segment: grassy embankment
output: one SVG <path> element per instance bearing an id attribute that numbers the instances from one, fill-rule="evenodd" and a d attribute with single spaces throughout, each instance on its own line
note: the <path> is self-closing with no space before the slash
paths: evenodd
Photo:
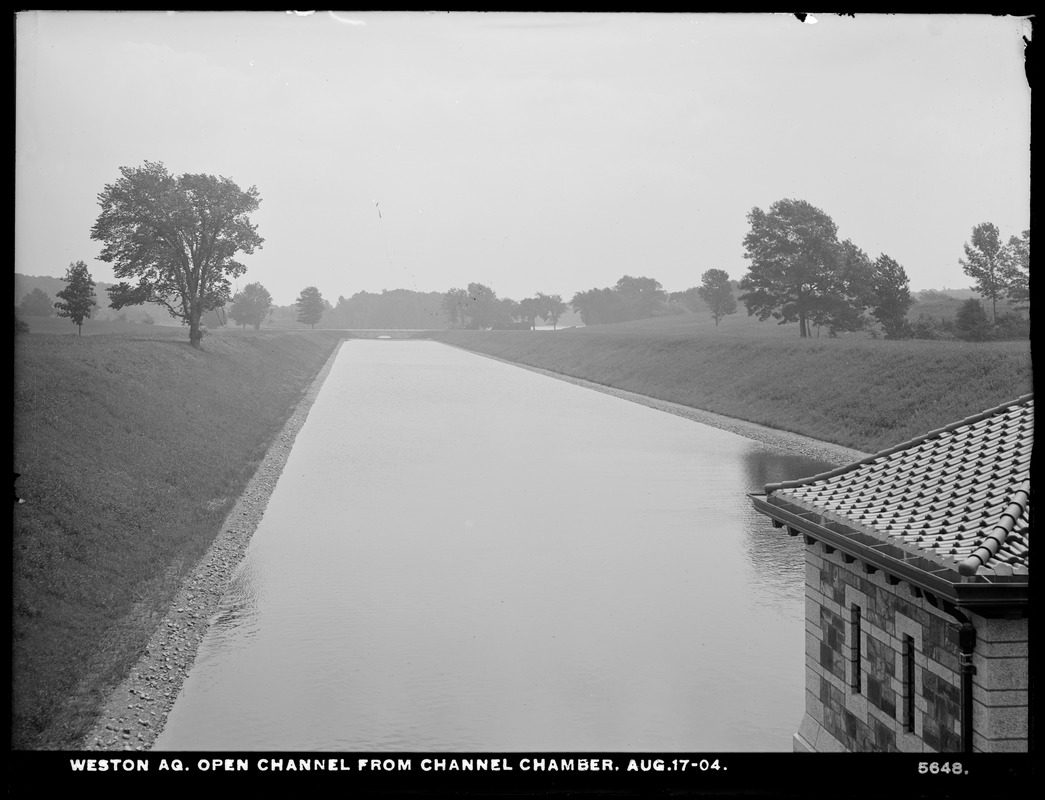
<path id="1" fill-rule="evenodd" d="M 18 335 L 15 344 L 14 470 L 20 474 L 15 491 L 26 503 L 15 506 L 13 541 L 13 746 L 20 749 L 73 748 L 94 718 L 107 689 L 121 679 L 131 667 L 186 573 L 206 550 L 273 439 L 339 340 L 322 332 L 245 333 L 227 332 L 205 338 L 203 353 L 189 348 L 184 330 L 139 326 L 139 336 Z"/>
<path id="2" fill-rule="evenodd" d="M 795 327 L 727 317 L 716 330 L 708 315 L 686 315 L 624 324 L 558 331 L 448 331 L 432 334 L 432 338 L 479 352 L 665 400 L 718 413 L 869 452 L 875 452 L 1032 391 L 1029 342 L 886 341 L 863 338 L 799 339 Z"/>

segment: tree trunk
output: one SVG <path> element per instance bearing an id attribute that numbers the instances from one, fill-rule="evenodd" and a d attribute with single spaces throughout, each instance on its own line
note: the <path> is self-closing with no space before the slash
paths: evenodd
<path id="1" fill-rule="evenodd" d="M 804 312 L 799 314 L 800 332 L 800 338 L 808 338 L 807 321 Z"/>
<path id="2" fill-rule="evenodd" d="M 202 339 L 202 333 L 200 323 L 200 314 L 195 311 L 191 311 L 189 320 L 190 334 L 190 345 L 196 349 L 202 349 L 201 343 Z"/>

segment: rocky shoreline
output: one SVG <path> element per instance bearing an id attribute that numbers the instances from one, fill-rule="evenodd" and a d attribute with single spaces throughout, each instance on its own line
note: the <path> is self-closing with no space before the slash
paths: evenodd
<path id="1" fill-rule="evenodd" d="M 189 672 L 206 631 L 260 521 L 296 439 L 340 349 L 340 344 L 317 375 L 279 434 L 241 496 L 228 514 L 220 534 L 185 582 L 131 672 L 111 694 L 97 722 L 82 741 L 83 751 L 149 750 L 164 727 L 168 715 Z M 795 453 L 842 466 L 868 454 L 817 440 L 583 380 L 487 355 L 491 358 L 744 436 Z"/>
<path id="2" fill-rule="evenodd" d="M 162 729 L 195 658 L 199 646 L 259 523 L 300 431 L 340 349 L 339 345 L 316 376 L 271 446 L 245 490 L 226 517 L 221 532 L 187 579 L 151 638 L 142 656 L 125 679 L 110 695 L 98 720 L 82 741 L 82 749 L 90 751 L 149 750 Z"/>

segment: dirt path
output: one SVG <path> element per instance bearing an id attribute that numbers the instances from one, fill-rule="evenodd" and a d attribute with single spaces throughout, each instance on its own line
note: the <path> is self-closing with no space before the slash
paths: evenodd
<path id="1" fill-rule="evenodd" d="M 281 431 L 243 493 L 226 518 L 221 533 L 187 579 L 136 665 L 110 696 L 98 721 L 82 742 L 83 750 L 149 750 L 164 726 L 209 625 L 259 523 L 298 434 L 341 348 L 332 354 Z M 865 457 L 864 453 L 806 437 L 629 392 L 491 356 L 487 357 L 726 430 L 798 454 L 840 465 Z"/>

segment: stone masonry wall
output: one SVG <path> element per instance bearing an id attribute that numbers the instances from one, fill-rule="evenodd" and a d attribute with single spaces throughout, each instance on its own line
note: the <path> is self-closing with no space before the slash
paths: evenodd
<path id="1" fill-rule="evenodd" d="M 988 619 L 975 615 L 969 615 L 977 633 L 977 643 L 972 657 L 976 670 L 973 680 L 973 752 L 1027 752 L 1029 747 L 1028 737 L 1029 637 L 1027 619 Z"/>
<path id="2" fill-rule="evenodd" d="M 866 572 L 863 561 L 846 559 L 840 551 L 829 552 L 818 542 L 806 545 L 806 713 L 795 739 L 795 750 L 842 751 L 960 752 L 962 748 L 958 622 L 926 601 L 906 582 L 891 583 L 882 571 Z M 1010 698 L 990 694 L 986 685 L 981 693 L 982 702 L 1007 702 Z M 906 671 L 905 647 L 909 648 L 913 662 Z M 853 634 L 859 626 L 859 643 Z"/>

